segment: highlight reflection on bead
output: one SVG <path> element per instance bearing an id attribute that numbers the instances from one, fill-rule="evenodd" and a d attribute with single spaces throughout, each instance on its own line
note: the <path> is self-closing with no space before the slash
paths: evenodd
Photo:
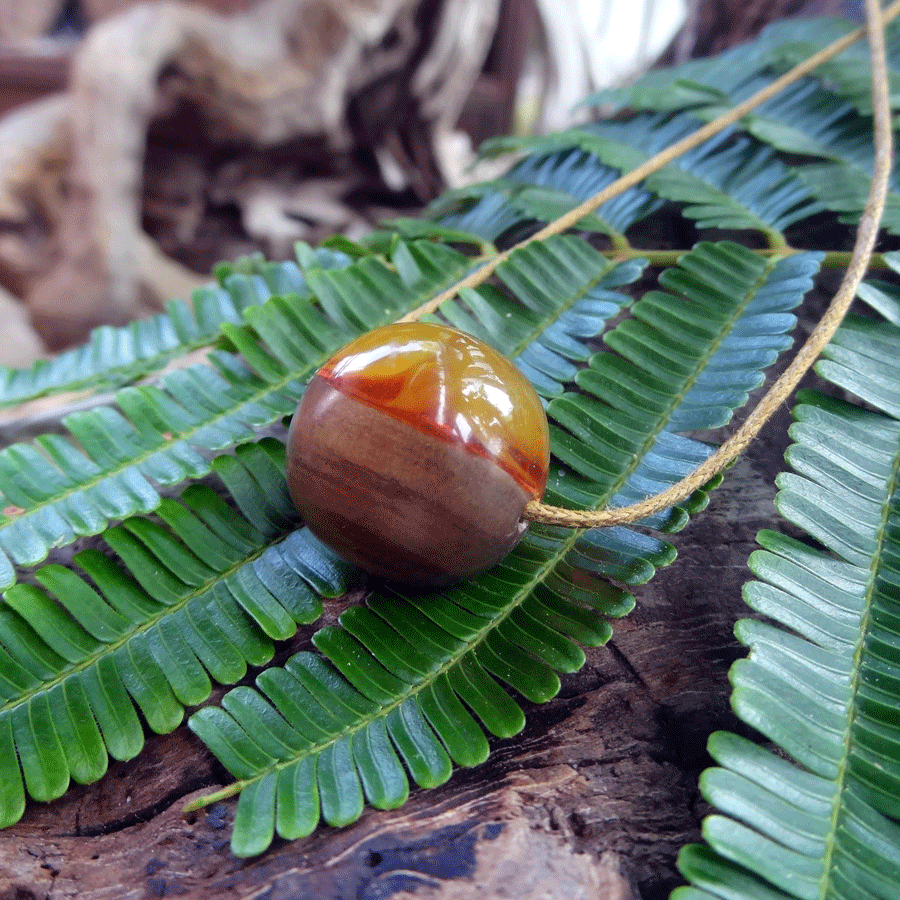
<path id="1" fill-rule="evenodd" d="M 342 555 L 379 577 L 436 586 L 471 577 L 504 557 L 524 533 L 522 514 L 527 501 L 539 498 L 545 487 L 549 460 L 549 434 L 541 402 L 524 376 L 501 354 L 471 336 L 445 326 L 403 322 L 368 333 L 341 350 L 312 379 L 293 419 L 288 442 L 288 470 L 291 495 L 313 532 Z"/>

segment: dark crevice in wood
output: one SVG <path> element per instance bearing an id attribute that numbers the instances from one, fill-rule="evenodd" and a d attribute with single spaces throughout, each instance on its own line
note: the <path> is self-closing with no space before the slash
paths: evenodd
<path id="1" fill-rule="evenodd" d="M 209 785 L 209 778 L 186 779 L 174 789 L 160 796 L 157 802 L 123 816 L 99 824 L 88 826 L 78 826 L 74 830 L 57 832 L 58 837 L 81 838 L 109 835 L 124 831 L 134 826 L 148 822 L 173 805 L 187 796 L 201 789 L 213 790 L 221 785 Z"/>
<path id="2" fill-rule="evenodd" d="M 649 699 L 653 699 L 650 688 L 641 675 L 628 658 L 626 654 L 617 646 L 614 640 L 610 640 L 606 645 L 612 655 L 619 663 L 623 670 L 627 673 L 628 677 L 641 687 L 646 693 Z"/>

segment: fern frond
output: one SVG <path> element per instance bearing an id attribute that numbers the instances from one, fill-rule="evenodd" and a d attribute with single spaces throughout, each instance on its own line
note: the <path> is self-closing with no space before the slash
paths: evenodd
<path id="1" fill-rule="evenodd" d="M 790 177 L 799 177 L 821 207 L 839 213 L 844 224 L 856 223 L 863 210 L 873 170 L 870 79 L 867 49 L 858 43 L 819 68 L 814 75 L 787 89 L 744 120 L 742 126 L 761 140 L 782 151 L 824 157 L 829 163 L 796 163 Z M 730 55 L 684 65 L 684 77 L 700 79 L 705 89 L 695 92 L 694 113 L 709 118 L 749 97 L 787 68 L 847 33 L 852 26 L 840 19 L 817 19 L 810 25 L 787 21 L 770 25 L 753 48 L 752 61 L 728 74 L 721 69 Z M 678 80 L 680 68 L 649 74 L 633 85 L 589 100 L 597 104 L 613 99 L 618 105 L 669 113 L 673 109 L 658 82 Z M 888 60 L 895 107 L 900 87 L 900 27 L 895 20 L 887 28 Z M 895 172 L 881 225 L 891 234 L 900 234 L 900 183 Z M 743 50 L 732 52 L 740 62 Z"/>
<path id="2" fill-rule="evenodd" d="M 162 500 L 154 520 L 136 517 L 106 531 L 103 539 L 118 561 L 97 549 L 75 553 L 71 568 L 51 564 L 35 571 L 35 584 L 17 584 L 6 592 L 0 614 L 0 732 L 6 736 L 0 755 L 0 827 L 16 821 L 22 813 L 26 790 L 35 800 L 50 800 L 63 794 L 71 779 L 84 784 L 99 779 L 106 770 L 108 757 L 128 760 L 141 750 L 145 736 L 135 710 L 139 709 L 152 730 L 166 733 L 181 723 L 184 707 L 208 700 L 212 682 L 233 683 L 245 675 L 248 664 L 261 665 L 271 660 L 274 642 L 291 636 L 299 623 L 313 622 L 321 613 L 320 595 L 335 596 L 346 591 L 352 572 L 304 530 L 295 530 L 299 522 L 286 491 L 283 445 L 270 438 L 217 459 L 215 468 L 237 504 L 239 513 L 205 485 L 191 485 L 178 500 Z"/>
<path id="3" fill-rule="evenodd" d="M 885 319 L 895 325 L 900 327 L 900 288 L 893 284 L 875 279 L 871 279 L 862 283 L 858 291 L 858 296 Z M 882 259 L 890 269 L 896 272 L 900 272 L 900 252 L 895 251 L 882 254 Z"/>
<path id="4" fill-rule="evenodd" d="M 798 28 L 796 22 L 772 22 L 764 31 L 762 39 L 769 48 L 769 58 L 773 67 L 781 71 L 786 71 L 804 59 L 853 30 L 853 25 L 846 20 L 836 17 L 821 17 L 805 21 L 802 29 Z M 872 112 L 872 92 L 869 53 L 864 43 L 856 43 L 835 58 L 822 64 L 815 73 L 816 78 L 833 93 L 851 102 L 862 115 L 870 116 Z M 890 98 L 893 108 L 900 107 L 900 28 L 895 20 L 885 27 Z"/>
<path id="5" fill-rule="evenodd" d="M 778 231 L 816 211 L 814 206 L 801 206 L 813 198 L 822 208 L 842 214 L 841 221 L 851 225 L 857 221 L 864 207 L 874 165 L 871 118 L 858 114 L 852 104 L 824 88 L 818 79 L 808 78 L 788 88 L 743 120 L 741 126 L 765 144 L 760 146 L 757 173 L 765 177 L 766 191 L 771 190 L 776 197 L 792 183 L 799 182 L 797 215 L 772 226 Z M 772 81 L 775 76 L 762 74 L 742 82 L 695 111 L 694 115 L 708 119 L 741 102 Z M 891 234 L 900 234 L 900 180 L 894 173 L 882 225 Z M 776 160 L 772 160 L 783 172 L 781 179 L 768 177 L 766 157 L 772 158 L 772 148 L 788 153 L 822 158 L 828 162 L 796 162 L 791 168 Z M 627 169 L 644 160 L 643 154 L 626 153 L 618 163 L 612 153 L 624 153 L 619 148 L 603 152 L 599 147 L 597 152 L 607 163 Z M 672 199 L 690 202 L 690 198 L 666 192 L 665 170 L 647 181 L 647 186 Z M 640 130 L 641 116 L 623 125 L 602 124 L 594 127 L 602 135 L 610 132 Z M 896 63 L 900 68 L 900 43 L 898 39 Z M 747 177 L 739 168 L 734 173 L 744 181 Z M 718 166 L 720 154 L 713 153 L 711 160 Z M 666 109 L 665 103 L 657 103 L 657 108 Z M 650 149 L 659 149 L 661 145 L 653 144 Z M 752 198 L 752 189 L 745 195 Z"/>
<path id="6" fill-rule="evenodd" d="M 550 222 L 610 184 L 619 176 L 618 171 L 583 153 L 571 144 L 560 152 L 545 155 L 531 154 L 502 178 L 447 193 L 432 205 L 429 210 L 443 225 L 469 231 L 493 241 L 511 229 Z M 581 230 L 614 236 L 621 234 L 659 207 L 660 201 L 643 189 L 631 189 L 600 207 L 577 225 Z"/>
<path id="7" fill-rule="evenodd" d="M 704 795 L 722 812 L 707 818 L 703 830 L 710 847 L 684 849 L 678 865 L 694 887 L 675 891 L 676 900 L 731 897 L 778 898 L 862 897 L 892 900 L 900 882 L 900 763 L 900 726 L 896 713 L 900 698 L 897 610 L 900 601 L 898 515 L 900 507 L 900 424 L 896 399 L 896 359 L 900 344 L 900 328 L 888 322 L 855 319 L 842 328 L 819 371 L 826 379 L 863 393 L 876 411 L 810 392 L 802 393 L 787 458 L 795 472 L 779 476 L 779 513 L 820 543 L 822 550 L 767 530 L 758 536 L 763 549 L 751 556 L 751 568 L 759 580 L 745 586 L 748 605 L 775 622 L 740 621 L 737 636 L 750 647 L 750 656 L 732 667 L 733 705 L 738 715 L 793 758 L 794 764 L 735 735 L 717 734 L 710 739 L 710 751 L 721 767 L 707 771 L 700 782 Z M 894 371 L 894 393 L 868 390 L 889 355 Z M 846 365 L 853 365 L 853 378 L 845 379 Z"/>
<path id="8" fill-rule="evenodd" d="M 792 168 L 824 208 L 842 214 L 841 221 L 851 224 L 857 221 L 863 209 L 874 166 L 871 119 L 857 114 L 849 103 L 836 99 L 817 82 L 811 79 L 800 83 L 767 103 L 745 121 L 746 129 L 783 152 L 821 157 L 827 162 L 798 162 Z M 900 182 L 894 172 L 881 226 L 891 234 L 900 234 Z M 741 94 L 732 97 L 734 103 L 741 102 Z M 761 84 L 755 83 L 747 87 L 757 89 Z"/>
<path id="9" fill-rule="evenodd" d="M 804 254 L 766 262 L 737 244 L 701 244 L 682 259 L 680 266 L 661 275 L 659 283 L 673 293 L 650 292 L 634 306 L 634 316 L 608 333 L 603 340 L 620 355 L 598 353 L 575 379 L 585 393 L 567 395 L 549 404 L 548 417 L 575 434 L 584 434 L 584 423 L 608 415 L 607 432 L 593 435 L 591 456 L 567 454 L 566 461 L 584 475 L 598 478 L 590 460 L 606 454 L 624 458 L 640 447 L 651 451 L 626 484 L 620 484 L 609 505 L 624 505 L 656 491 L 676 471 L 690 471 L 707 452 L 674 433 L 721 426 L 730 419 L 731 411 L 746 402 L 747 393 L 762 382 L 762 372 L 789 344 L 794 318 L 790 312 L 808 288 L 822 258 L 817 254 Z M 590 505 L 576 478 L 567 477 L 550 483 L 551 502 L 577 506 Z M 660 439 L 667 447 L 650 447 L 648 441 Z"/>
<path id="10" fill-rule="evenodd" d="M 818 211 L 808 188 L 796 174 L 776 157 L 772 148 L 735 134 L 730 128 L 646 179 L 645 186 L 650 195 L 683 204 L 682 214 L 696 221 L 698 227 L 762 231 L 775 240 L 786 227 Z M 657 152 L 695 131 L 703 122 L 691 114 L 668 116 L 637 116 L 627 122 L 603 122 L 574 129 L 544 138 L 492 142 L 486 151 L 497 152 L 514 148 L 540 153 L 554 146 L 560 149 L 545 158 L 560 167 L 566 160 L 578 160 L 577 172 L 601 171 L 626 172 L 638 167 Z M 608 218 L 609 228 L 615 220 L 620 234 L 638 220 Z M 654 208 L 644 193 L 639 195 L 648 213 Z M 623 200 L 617 197 L 609 206 Z M 636 205 L 633 197 L 628 205 Z"/>
<path id="11" fill-rule="evenodd" d="M 758 42 L 735 47 L 715 56 L 687 61 L 677 66 L 649 70 L 631 84 L 603 90 L 589 95 L 580 105 L 619 112 L 627 108 L 637 111 L 679 112 L 696 107 L 704 107 L 732 93 L 747 80 L 765 71 L 770 66 L 770 56 Z"/>
<path id="12" fill-rule="evenodd" d="M 900 345 L 900 329 L 895 325 L 855 316 L 848 316 L 838 333 L 823 353 L 823 360 L 816 364 L 816 372 L 831 382 L 848 390 L 865 401 L 893 416 L 900 417 L 900 397 L 896 389 L 897 355 Z"/>
<path id="13" fill-rule="evenodd" d="M 247 307 L 263 302 L 273 294 L 309 299 L 311 295 L 302 272 L 295 263 L 269 263 L 262 258 L 248 258 L 217 268 L 220 285 L 201 288 L 194 292 L 190 304 L 180 300 L 169 301 L 165 313 L 134 321 L 123 327 L 104 326 L 94 330 L 86 344 L 44 360 L 39 360 L 27 369 L 0 368 L 0 408 L 51 394 L 79 391 L 99 392 L 110 391 L 160 370 L 174 360 L 214 342 L 220 337 L 222 322 L 240 323 Z M 320 248 L 310 255 L 310 267 L 335 268 L 349 264 L 349 257 Z"/>
<path id="14" fill-rule="evenodd" d="M 515 735 L 525 723 L 522 708 L 500 685 L 501 681 L 531 702 L 545 702 L 559 691 L 559 673 L 577 669 L 585 659 L 578 645 L 597 646 L 611 635 L 606 617 L 625 614 L 634 602 L 627 592 L 604 579 L 638 584 L 675 556 L 671 547 L 659 539 L 624 528 L 586 534 L 547 527 L 534 528 L 508 558 L 474 581 L 434 595 L 375 593 L 312 639 L 327 661 L 301 654 L 283 670 L 269 670 L 257 679 L 258 693 L 241 688 L 226 696 L 221 708 L 206 707 L 188 722 L 239 781 L 227 793 L 242 789 L 232 847 L 241 856 L 261 852 L 276 834 L 293 837 L 310 832 L 319 819 L 342 825 L 359 817 L 364 799 L 376 806 L 395 806 L 405 801 L 411 780 L 426 788 L 449 778 L 452 763 L 468 766 L 484 759 L 488 746 L 481 729 L 498 736 Z M 547 494 L 585 506 L 602 506 L 674 481 L 710 449 L 674 432 L 722 425 L 761 378 L 761 372 L 790 342 L 791 310 L 809 287 L 820 257 L 811 253 L 766 261 L 736 244 L 700 245 L 662 280 L 672 294 L 650 294 L 633 307 L 641 326 L 629 338 L 643 350 L 632 363 L 609 352 L 593 354 L 576 379 L 588 394 L 563 393 L 549 403 L 554 454 Z M 552 315 L 560 286 L 582 284 L 572 309 L 616 271 L 607 264 L 588 280 L 570 277 L 595 251 L 571 236 L 515 251 L 497 274 L 521 298 L 526 310 L 514 320 L 519 330 L 530 326 L 528 312 Z M 654 518 L 650 525 L 671 529 L 683 525 L 688 513 L 683 508 Z M 679 375 L 664 382 L 653 374 L 666 358 Z M 505 308 L 500 300 L 478 295 L 496 315 Z M 576 583 L 586 575 L 596 576 L 590 590 Z M 621 325 L 606 339 L 615 346 Z M 576 344 L 572 351 L 578 359 L 585 348 Z M 515 330 L 504 350 L 515 347 Z"/>
<path id="15" fill-rule="evenodd" d="M 572 639 L 595 646 L 609 638 L 609 626 L 596 612 L 625 612 L 631 606 L 624 592 L 608 588 L 606 597 L 550 578 L 538 591 L 530 586 L 541 580 L 568 540 L 526 536 L 519 548 L 489 575 L 440 595 L 424 597 L 375 594 L 340 617 L 341 626 L 319 630 L 313 640 L 329 661 L 305 653 L 294 657 L 283 670 L 270 669 L 256 680 L 260 692 L 249 695 L 260 714 L 246 712 L 246 689 L 227 694 L 220 709 L 208 706 L 193 715 L 188 724 L 210 747 L 243 786 L 231 847 L 238 855 L 254 855 L 267 847 L 274 833 L 294 838 L 310 832 L 321 818 L 332 825 L 347 824 L 360 816 L 364 799 L 380 809 L 401 805 L 409 791 L 409 777 L 421 787 L 434 787 L 449 778 L 453 764 L 475 765 L 487 758 L 488 746 L 482 727 L 499 736 L 512 736 L 525 724 L 521 708 L 497 683 L 500 678 L 534 701 L 549 700 L 560 688 L 554 665 L 567 672 L 579 667 L 585 658 Z M 274 739 L 258 737 L 262 723 Z"/>
<path id="16" fill-rule="evenodd" d="M 649 71 L 630 85 L 597 92 L 584 100 L 583 105 L 601 108 L 610 107 L 617 111 L 627 108 L 638 111 L 670 112 L 714 106 L 725 97 L 748 96 L 753 92 L 747 85 L 759 77 L 781 74 L 851 32 L 854 26 L 847 20 L 834 17 L 819 17 L 814 19 L 789 19 L 770 23 L 753 43 L 736 47 L 714 57 L 687 61 L 677 66 Z M 849 101 L 861 115 L 871 116 L 871 80 L 868 52 L 864 44 L 858 43 L 818 67 L 812 80 L 827 90 L 831 97 Z M 886 26 L 885 33 L 892 105 L 897 108 L 900 85 L 900 26 L 895 19 Z"/>
<path id="17" fill-rule="evenodd" d="M 155 730 L 168 730 L 180 721 L 183 705 L 202 703 L 210 693 L 210 678 L 227 683 L 241 678 L 248 663 L 264 664 L 272 654 L 271 641 L 289 638 L 299 621 L 311 621 L 320 609 L 310 586 L 332 595 L 346 587 L 346 577 L 302 531 L 291 535 L 297 517 L 284 488 L 283 445 L 268 441 L 217 457 L 211 465 L 226 484 L 241 514 L 237 515 L 199 486 L 186 489 L 179 504 L 166 499 L 155 503 L 160 523 L 136 517 L 105 531 L 104 540 L 121 562 L 117 568 L 98 552 L 75 554 L 73 573 L 59 567 L 40 568 L 35 576 L 44 589 L 20 583 L 6 591 L 10 620 L 0 636 L 11 663 L 25 668 L 28 679 L 9 688 L 8 702 L 13 756 L 5 764 L 11 770 L 18 755 L 23 773 L 8 780 L 7 825 L 21 814 L 25 790 L 40 800 L 60 795 L 71 779 L 92 781 L 104 772 L 107 755 L 127 759 L 139 750 L 143 739 L 133 710 L 136 703 Z M 269 302 L 291 327 L 262 307 L 247 312 L 255 331 L 225 327 L 225 332 L 266 380 L 282 378 L 276 366 L 299 365 L 336 342 L 343 343 L 350 328 L 368 326 L 385 314 L 376 280 L 384 271 L 370 262 L 360 267 L 364 277 L 320 276 L 317 288 L 322 304 L 345 323 L 325 330 L 308 309 L 278 297 Z M 580 239 L 562 239 L 545 250 L 539 262 L 569 276 L 567 291 L 552 297 L 546 293 L 529 301 L 533 314 L 517 312 L 515 320 L 528 328 L 520 337 L 524 351 L 547 320 L 556 317 L 557 339 L 601 330 L 604 319 L 630 300 L 608 289 L 637 277 L 640 265 L 613 266 Z M 48 691 L 61 682 L 69 693 L 80 691 L 71 678 L 92 679 L 100 671 L 106 672 L 103 689 L 119 719 L 119 731 L 105 724 L 99 698 L 89 695 L 86 708 L 74 709 L 75 699 L 48 700 Z M 429 263 L 440 273 L 447 251 L 436 249 L 408 256 L 396 267 L 404 279 L 417 286 Z M 40 741 L 29 723 L 38 714 L 48 735 L 54 728 L 60 741 Z M 147 387 L 124 389 L 119 399 L 139 397 L 152 391 Z M 84 720 L 85 733 L 75 741 L 72 723 Z M 271 348 L 256 342 L 263 333 L 271 338 Z M 226 431 L 223 442 L 237 435 Z"/>
<path id="18" fill-rule="evenodd" d="M 777 158 L 770 147 L 748 142 L 729 129 L 647 179 L 646 186 L 660 196 L 686 205 L 682 212 L 702 228 L 753 229 L 772 234 L 817 211 L 809 192 L 797 176 Z M 624 169 L 636 167 L 655 152 L 696 129 L 701 123 L 691 115 L 665 119 L 638 118 L 624 125 L 611 123 L 590 128 L 600 138 L 599 155 Z"/>

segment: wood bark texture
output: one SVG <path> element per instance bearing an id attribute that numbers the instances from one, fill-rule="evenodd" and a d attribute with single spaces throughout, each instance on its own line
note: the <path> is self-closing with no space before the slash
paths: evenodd
<path id="1" fill-rule="evenodd" d="M 0 169 L 0 201 L 16 212 L 5 217 L 14 247 L 0 250 L 0 282 L 24 298 L 34 324 L 52 350 L 81 341 L 98 324 L 121 324 L 156 310 L 172 296 L 183 296 L 201 282 L 181 261 L 171 258 L 145 228 L 159 218 L 160 194 L 180 197 L 167 233 L 183 244 L 214 244 L 212 261 L 256 249 L 284 257 L 298 238 L 320 239 L 354 222 L 343 195 L 362 186 L 356 170 L 360 159 L 374 159 L 373 172 L 381 175 L 381 191 L 408 190 L 417 203 L 434 195 L 443 183 L 440 137 L 452 128 L 484 62 L 497 22 L 500 0 L 257 0 L 225 15 L 204 3 L 164 2 L 121 4 L 123 11 L 92 26 L 74 54 L 66 100 L 15 111 L 17 128 L 9 131 L 4 156 L 11 157 L 9 174 Z M 238 208 L 245 242 L 243 249 L 199 234 L 211 206 Z M 59 159 L 55 191 L 48 189 L 47 159 Z M 162 127 L 163 138 L 148 149 L 148 133 Z M 209 271 L 210 259 L 200 255 L 199 271 Z M 170 172 L 187 176 L 174 183 Z"/>

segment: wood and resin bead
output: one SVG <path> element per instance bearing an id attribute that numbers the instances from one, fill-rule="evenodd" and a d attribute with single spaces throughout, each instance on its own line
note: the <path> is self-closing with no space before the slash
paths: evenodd
<path id="1" fill-rule="evenodd" d="M 312 532 L 346 559 L 378 577 L 425 586 L 440 586 L 469 578 L 501 560 L 517 543 L 526 527 L 522 517 L 526 503 L 541 496 L 546 483 L 549 460 L 548 425 L 540 400 L 527 379 L 501 354 L 470 335 L 436 324 L 400 323 L 372 331 L 340 350 L 311 380 L 292 420 L 288 440 L 288 479 L 291 496 Z"/>

